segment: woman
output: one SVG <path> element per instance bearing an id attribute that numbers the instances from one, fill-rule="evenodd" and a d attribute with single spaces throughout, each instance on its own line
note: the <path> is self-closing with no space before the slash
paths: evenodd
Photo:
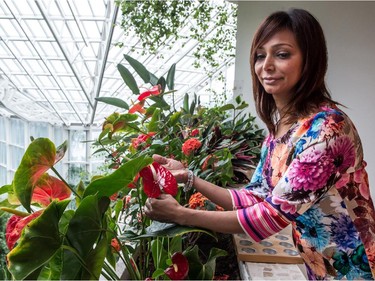
<path id="1" fill-rule="evenodd" d="M 327 68 L 327 51 L 323 31 L 317 20 L 308 11 L 293 9 L 287 12 L 276 12 L 265 19 L 256 32 L 251 49 L 250 59 L 255 103 L 259 117 L 264 121 L 269 131 L 262 147 L 261 158 L 250 185 L 240 190 L 224 189 L 193 176 L 180 162 L 155 155 L 154 159 L 172 171 L 178 182 L 187 183 L 187 188 L 193 187 L 228 212 L 207 212 L 185 208 L 167 194 L 146 203 L 146 214 L 152 219 L 207 228 L 218 232 L 235 233 L 245 233 L 256 242 L 278 232 L 291 223 L 295 244 L 305 262 L 309 279 L 345 278 L 350 279 L 372 279 L 375 275 L 375 212 L 370 194 L 360 138 L 349 117 L 337 107 L 338 103 L 332 100 L 325 84 L 325 76 Z"/>

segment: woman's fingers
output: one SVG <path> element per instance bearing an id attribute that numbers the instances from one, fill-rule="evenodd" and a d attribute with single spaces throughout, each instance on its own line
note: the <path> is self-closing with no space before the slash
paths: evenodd
<path id="1" fill-rule="evenodd" d="M 162 164 L 166 164 L 168 163 L 168 159 L 167 158 L 157 154 L 154 154 L 152 157 L 154 161 L 159 162 L 157 163 L 164 165 Z"/>

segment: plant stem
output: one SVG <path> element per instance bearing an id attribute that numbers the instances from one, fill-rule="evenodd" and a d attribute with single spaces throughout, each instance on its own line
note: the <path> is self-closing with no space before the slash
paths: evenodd
<path id="1" fill-rule="evenodd" d="M 51 169 L 57 176 L 71 191 L 80 199 L 82 199 L 82 197 L 71 187 L 70 186 L 65 180 L 58 172 L 54 167 L 51 167 Z"/>

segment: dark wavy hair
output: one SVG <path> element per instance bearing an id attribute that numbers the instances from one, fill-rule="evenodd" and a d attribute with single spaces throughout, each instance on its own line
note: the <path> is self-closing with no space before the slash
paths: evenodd
<path id="1" fill-rule="evenodd" d="M 323 103 L 339 104 L 332 100 L 331 96 L 326 86 L 325 79 L 328 58 L 325 37 L 321 26 L 314 16 L 305 10 L 299 9 L 289 9 L 291 10 L 274 12 L 263 21 L 256 31 L 251 47 L 250 62 L 253 85 L 253 91 L 256 109 L 259 116 L 271 133 L 275 133 L 277 111 L 275 102 L 271 94 L 267 94 L 257 77 L 254 69 L 256 61 L 256 51 L 264 44 L 275 34 L 280 31 L 289 30 L 294 34 L 298 45 L 301 50 L 303 58 L 303 62 L 301 78 L 295 87 L 291 98 L 286 110 L 288 123 L 294 123 L 298 118 L 307 116 L 313 112 Z"/>

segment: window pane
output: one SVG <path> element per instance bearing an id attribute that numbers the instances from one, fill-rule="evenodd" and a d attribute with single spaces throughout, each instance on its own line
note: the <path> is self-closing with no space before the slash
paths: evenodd
<path id="1" fill-rule="evenodd" d="M 0 141 L 6 141 L 6 134 L 5 119 L 4 117 L 0 116 Z"/>
<path id="2" fill-rule="evenodd" d="M 67 180 L 69 184 L 73 185 L 77 185 L 80 181 L 81 180 L 85 182 L 87 179 L 86 165 L 82 164 L 69 164 L 68 175 Z"/>
<path id="3" fill-rule="evenodd" d="M 72 130 L 71 132 L 70 130 L 69 153 L 70 156 L 69 159 L 70 162 L 81 161 L 86 161 L 86 142 L 85 144 L 86 138 L 86 132 L 84 131 L 76 131 Z"/>
<path id="4" fill-rule="evenodd" d="M 34 138 L 45 137 L 49 137 L 48 130 L 48 125 L 47 123 L 32 122 L 29 126 L 30 132 L 30 136 L 33 136 Z"/>
<path id="5" fill-rule="evenodd" d="M 0 186 L 2 186 L 9 183 L 5 182 L 8 180 L 6 180 L 7 178 L 7 171 L 5 167 L 0 166 Z"/>
<path id="6" fill-rule="evenodd" d="M 10 140 L 12 144 L 24 147 L 25 143 L 25 136 L 24 123 L 22 120 L 18 119 L 11 118 L 10 121 L 11 131 L 10 136 Z"/>

